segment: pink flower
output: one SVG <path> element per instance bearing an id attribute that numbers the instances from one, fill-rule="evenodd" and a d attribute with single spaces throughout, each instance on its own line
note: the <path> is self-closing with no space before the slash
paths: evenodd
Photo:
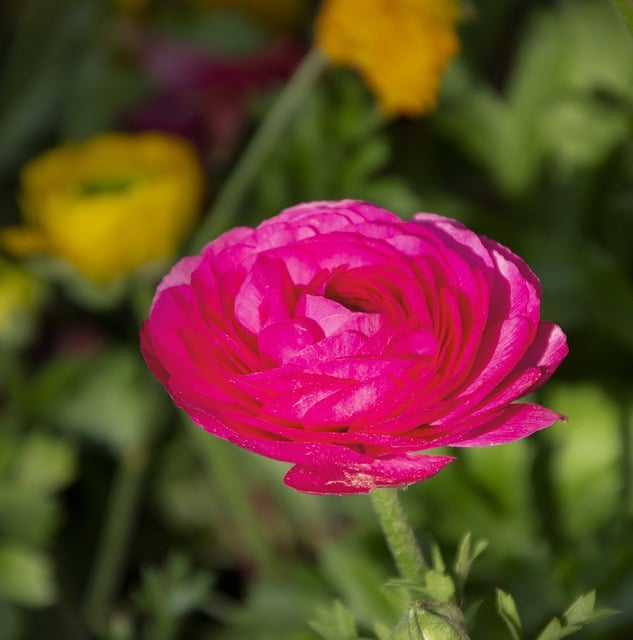
<path id="1" fill-rule="evenodd" d="M 182 259 L 160 284 L 141 336 L 143 357 L 177 404 L 206 431 L 262 455 L 295 464 L 284 479 L 289 486 L 311 493 L 364 493 L 376 487 L 404 486 L 431 477 L 454 458 L 419 454 L 415 453 L 443 446 L 469 447 L 502 444 L 522 438 L 563 418 L 543 406 L 512 402 L 546 382 L 567 353 L 566 337 L 557 325 L 539 320 L 540 289 L 538 280 L 522 260 L 500 244 L 475 234 L 454 220 L 422 212 L 408 222 L 371 204 L 349 201 L 317 202 L 294 206 L 255 228 L 235 228 L 209 244 L 199 256 Z"/>

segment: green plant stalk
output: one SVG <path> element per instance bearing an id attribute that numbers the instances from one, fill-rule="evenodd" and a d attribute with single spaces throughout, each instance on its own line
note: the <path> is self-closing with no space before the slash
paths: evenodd
<path id="1" fill-rule="evenodd" d="M 205 219 L 194 236 L 189 249 L 189 253 L 198 253 L 204 245 L 231 226 L 237 214 L 242 199 L 249 189 L 268 157 L 270 152 L 278 143 L 288 123 L 309 95 L 326 66 L 327 61 L 317 48 L 313 48 L 304 58 L 292 77 L 280 93 L 275 102 L 261 123 L 220 190 Z"/>
<path id="2" fill-rule="evenodd" d="M 105 623 L 109 606 L 120 580 L 130 535 L 141 496 L 147 463 L 147 456 L 145 450 L 136 453 L 125 455 L 121 458 L 112 486 L 104 525 L 95 558 L 85 600 L 85 617 L 90 628 L 94 630 L 102 629 Z"/>
<path id="3" fill-rule="evenodd" d="M 284 562 L 272 546 L 253 507 L 253 503 L 246 491 L 247 487 L 233 445 L 212 437 L 190 424 L 188 424 L 194 445 L 208 471 L 211 481 L 218 487 L 218 494 L 222 496 L 224 505 L 237 527 L 238 533 L 244 544 L 248 554 L 259 572 L 271 576 L 278 574 Z"/>
<path id="4" fill-rule="evenodd" d="M 633 0 L 615 0 L 615 3 L 621 14 L 624 21 L 628 27 L 633 36 Z"/>
<path id="5" fill-rule="evenodd" d="M 424 583 L 424 575 L 427 569 L 428 565 L 416 540 L 414 532 L 405 513 L 396 489 L 379 488 L 373 490 L 370 494 L 371 501 L 379 520 L 389 548 L 397 568 L 402 578 L 408 581 L 419 583 Z"/>
<path id="6" fill-rule="evenodd" d="M 621 463 L 620 506 L 617 511 L 619 519 L 623 525 L 633 514 L 633 443 L 630 408 L 629 402 L 621 400 L 619 403 L 619 422 L 618 426 L 620 439 Z"/>

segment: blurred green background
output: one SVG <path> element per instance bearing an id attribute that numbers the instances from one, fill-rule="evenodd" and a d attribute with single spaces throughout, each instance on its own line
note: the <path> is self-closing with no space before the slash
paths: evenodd
<path id="1" fill-rule="evenodd" d="M 543 284 L 543 317 L 559 323 L 569 336 L 570 355 L 537 400 L 569 416 L 569 421 L 510 446 L 458 451 L 459 462 L 402 495 L 414 523 L 434 539 L 449 562 L 465 530 L 489 545 L 474 565 L 465 593 L 465 609 L 477 604 L 471 637 L 492 640 L 512 637 L 495 611 L 495 587 L 513 593 L 528 640 L 577 597 L 596 588 L 598 604 L 620 613 L 578 632 L 578 639 L 629 640 L 633 635 L 633 38 L 612 3 L 605 0 L 472 0 L 463 6 L 462 51 L 444 76 L 438 111 L 421 119 L 386 119 L 357 75 L 349 69 L 329 69 L 307 97 L 240 203 L 234 223 L 253 224 L 298 201 L 347 197 L 369 199 L 406 217 L 421 209 L 451 216 L 510 247 L 531 265 Z M 395 572 L 365 497 L 304 496 L 282 485 L 285 466 L 238 450 L 201 432 L 176 411 L 147 370 L 138 350 L 138 331 L 151 291 L 146 282 L 115 297 L 96 300 L 62 283 L 49 281 L 38 269 L 38 290 L 0 344 L 0 640 L 83 639 L 345 640 L 340 621 L 350 614 L 364 637 L 372 637 L 374 622 L 393 626 L 406 604 L 401 590 L 383 586 Z M 28 160 L 66 140 L 81 140 L 103 131 L 159 129 L 187 137 L 196 145 L 207 173 L 209 205 L 311 42 L 316 3 L 287 0 L 189 1 L 3 0 L 0 10 L 0 226 L 19 221 L 19 171 Z"/>

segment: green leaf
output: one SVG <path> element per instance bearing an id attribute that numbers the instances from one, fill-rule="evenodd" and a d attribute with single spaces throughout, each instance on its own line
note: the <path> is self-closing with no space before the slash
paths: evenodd
<path id="1" fill-rule="evenodd" d="M 459 590 L 462 592 L 473 563 L 485 550 L 488 546 L 488 542 L 484 540 L 478 540 L 473 545 L 471 532 L 467 532 L 462 538 L 459 544 L 453 568 L 456 577 Z"/>
<path id="2" fill-rule="evenodd" d="M 141 589 L 136 596 L 136 600 L 147 612 L 156 617 L 178 619 L 197 609 L 202 607 L 209 597 L 211 588 L 212 578 L 207 572 L 194 570 L 187 558 L 179 554 L 171 554 L 164 566 L 148 569 L 144 572 Z"/>
<path id="3" fill-rule="evenodd" d="M 331 607 L 325 608 L 320 608 L 317 613 L 317 619 L 309 623 L 309 626 L 321 636 L 325 640 L 357 640 L 358 634 L 353 614 L 339 601 L 336 601 Z"/>
<path id="4" fill-rule="evenodd" d="M 59 439 L 39 433 L 32 433 L 22 445 L 19 458 L 13 472 L 13 478 L 14 486 L 29 492 L 52 493 L 66 486 L 76 476 L 76 460 L 75 453 L 70 444 Z"/>
<path id="5" fill-rule="evenodd" d="M 563 620 L 566 625 L 574 625 L 572 624 L 585 625 L 598 621 L 614 615 L 617 611 L 609 609 L 595 609 L 596 594 L 595 590 L 578 598 L 563 614 Z"/>
<path id="6" fill-rule="evenodd" d="M 0 537 L 8 541 L 15 541 L 25 546 L 40 545 L 47 541 L 59 519 L 59 509 L 53 494 L 67 485 L 76 475 L 76 459 L 75 452 L 69 443 L 34 429 L 26 436 L 5 433 L 0 436 Z"/>
<path id="7" fill-rule="evenodd" d="M 534 13 L 521 41 L 504 95 L 500 96 L 480 81 L 463 65 L 454 64 L 444 85 L 449 97 L 446 108 L 437 118 L 438 124 L 459 141 L 467 152 L 487 168 L 500 188 L 510 194 L 520 194 L 532 185 L 548 160 L 563 173 L 597 165 L 622 141 L 627 139 L 633 93 L 633 70 L 628 61 L 633 57 L 633 44 L 609 3 L 602 0 L 579 0 L 573 3 L 561 3 L 550 9 Z"/>
<path id="8" fill-rule="evenodd" d="M 447 602 L 452 599 L 455 593 L 455 586 L 452 578 L 445 573 L 432 569 L 430 569 L 424 572 L 424 581 L 422 584 L 402 579 L 395 579 L 389 580 L 386 586 L 405 589 L 420 598 L 440 602 Z"/>
<path id="9" fill-rule="evenodd" d="M 439 545 L 434 542 L 431 546 L 431 564 L 433 568 L 440 573 L 445 573 L 446 568 L 444 560 Z"/>
<path id="10" fill-rule="evenodd" d="M 324 549 L 320 557 L 322 570 L 343 601 L 349 605 L 359 623 L 369 626 L 378 621 L 388 624 L 395 622 L 409 602 L 409 597 L 404 590 L 384 589 L 387 577 L 376 564 L 367 561 L 367 553 L 356 544 L 346 543 L 337 545 L 332 545 Z"/>
<path id="11" fill-rule="evenodd" d="M 521 624 L 520 617 L 513 598 L 511 595 L 497 588 L 496 597 L 497 611 L 505 623 L 510 633 L 513 640 L 521 640 Z"/>
<path id="12" fill-rule="evenodd" d="M 50 561 L 42 553 L 32 550 L 6 544 L 0 546 L 0 596 L 14 603 L 28 607 L 40 607 L 50 605 L 55 600 L 55 589 Z"/>
<path id="13" fill-rule="evenodd" d="M 595 590 L 578 598 L 564 613 L 560 619 L 556 618 L 550 621 L 541 633 L 536 640 L 559 640 L 573 634 L 584 626 L 601 620 L 614 614 L 615 611 L 604 609 L 595 610 L 595 603 L 596 597 Z"/>
<path id="14" fill-rule="evenodd" d="M 378 640 L 392 640 L 392 630 L 386 626 L 380 623 L 375 623 L 374 628 L 374 632 Z"/>
<path id="15" fill-rule="evenodd" d="M 553 619 L 538 636 L 536 640 L 559 640 L 574 633 L 580 629 L 580 626 L 573 626 L 564 628 L 558 619 Z"/>
<path id="16" fill-rule="evenodd" d="M 59 397 L 51 413 L 51 418 L 55 425 L 107 445 L 119 453 L 133 450 L 143 444 L 150 436 L 156 423 L 161 420 L 161 412 L 165 407 L 163 396 L 158 386 L 150 376 L 138 352 L 121 348 L 104 354 L 93 360 L 85 368 L 84 375 L 73 388 Z"/>

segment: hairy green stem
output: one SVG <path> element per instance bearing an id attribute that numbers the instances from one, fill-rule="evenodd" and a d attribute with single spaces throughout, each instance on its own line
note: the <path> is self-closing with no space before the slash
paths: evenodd
<path id="1" fill-rule="evenodd" d="M 627 25 L 632 35 L 633 33 L 633 0 L 615 0 L 615 3 L 621 14 L 624 21 Z"/>
<path id="2" fill-rule="evenodd" d="M 242 200 L 267 159 L 272 149 L 279 143 L 288 123 L 310 93 L 326 65 L 326 60 L 316 48 L 306 55 L 290 80 L 282 90 L 227 178 L 212 205 L 211 209 L 195 235 L 189 248 L 189 253 L 198 253 L 203 246 L 223 231 L 229 228 L 234 221 Z"/>
<path id="3" fill-rule="evenodd" d="M 145 451 L 126 455 L 121 458 L 112 486 L 106 515 L 85 599 L 85 617 L 91 629 L 96 630 L 103 628 L 111 600 L 116 591 L 123 569 L 127 546 L 142 492 L 143 482 L 147 465 L 147 457 Z"/>
<path id="4" fill-rule="evenodd" d="M 402 578 L 409 581 L 419 583 L 423 581 L 425 572 L 428 567 L 418 544 L 413 530 L 402 506 L 397 490 L 381 488 L 372 490 L 370 497 L 375 511 L 378 517 L 389 548 L 397 568 Z"/>

